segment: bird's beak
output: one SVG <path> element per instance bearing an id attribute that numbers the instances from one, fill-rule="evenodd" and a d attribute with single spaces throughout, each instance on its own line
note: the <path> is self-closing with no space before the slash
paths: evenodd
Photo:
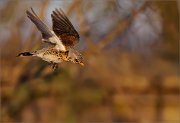
<path id="1" fill-rule="evenodd" d="M 84 63 L 78 63 L 82 66 L 84 66 Z"/>

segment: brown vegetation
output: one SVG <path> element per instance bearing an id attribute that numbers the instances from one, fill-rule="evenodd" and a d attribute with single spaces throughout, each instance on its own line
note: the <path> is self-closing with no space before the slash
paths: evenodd
<path id="1" fill-rule="evenodd" d="M 26 28 L 24 25 L 27 20 L 24 12 L 28 8 L 26 3 L 23 7 L 19 0 L 15 1 L 10 0 L 1 9 L 0 14 L 0 27 L 6 26 L 10 34 L 7 39 L 2 39 L 0 43 L 1 53 L 0 67 L 1 67 L 0 75 L 1 85 L 0 93 L 1 97 L 1 114 L 0 118 L 1 122 L 143 122 L 154 122 L 158 121 L 167 122 L 179 122 L 179 96 L 178 53 L 179 43 L 178 39 L 179 29 L 178 10 L 176 1 L 150 1 L 133 11 L 130 16 L 118 21 L 118 24 L 96 43 L 94 43 L 89 26 L 82 8 L 84 1 L 78 0 L 74 0 L 69 6 L 66 12 L 69 17 L 75 14 L 79 27 L 79 31 L 82 41 L 79 45 L 86 45 L 83 54 L 85 62 L 85 68 L 75 64 L 67 63 L 63 63 L 59 65 L 60 69 L 54 73 L 49 65 L 45 62 L 36 58 L 19 58 L 15 57 L 20 51 L 33 50 L 39 48 L 41 43 L 41 39 L 40 34 L 34 26 L 23 41 L 22 34 L 22 28 Z M 121 50 L 114 48 L 107 50 L 104 48 L 116 38 L 124 33 L 131 25 L 138 14 L 146 10 L 149 6 L 154 9 L 162 16 L 162 20 L 163 31 L 159 39 L 162 43 L 156 43 L 151 46 L 153 50 L 153 55 L 147 56 L 143 56 L 135 52 L 127 51 L 120 47 Z M 38 4 L 40 18 L 43 18 L 51 1 L 45 0 Z M 112 5 L 117 5 L 116 1 L 112 1 Z M 15 8 L 21 7 L 20 10 Z M 31 23 L 29 20 L 27 23 Z M 33 2 L 28 4 L 33 4 Z M 90 6 L 88 11 L 90 11 Z"/>

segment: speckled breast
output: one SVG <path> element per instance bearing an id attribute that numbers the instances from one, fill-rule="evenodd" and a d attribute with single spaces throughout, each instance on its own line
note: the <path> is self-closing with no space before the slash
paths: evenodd
<path id="1" fill-rule="evenodd" d="M 63 61 L 67 61 L 68 53 L 68 51 L 59 51 L 55 49 L 51 48 L 53 49 L 48 49 L 47 51 L 43 53 L 43 60 L 50 62 L 52 62 L 59 63 Z"/>

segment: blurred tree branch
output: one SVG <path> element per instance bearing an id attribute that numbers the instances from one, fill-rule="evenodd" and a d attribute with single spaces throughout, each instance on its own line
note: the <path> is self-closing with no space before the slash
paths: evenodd
<path id="1" fill-rule="evenodd" d="M 69 7 L 66 14 L 68 15 L 72 14 L 75 9 L 76 9 L 77 5 L 79 2 L 79 0 L 74 0 L 73 2 Z"/>
<path id="2" fill-rule="evenodd" d="M 90 32 L 87 25 L 88 25 L 85 20 L 84 14 L 81 12 L 83 12 L 82 7 L 82 1 L 80 0 L 78 0 L 77 7 L 78 20 L 80 24 L 80 32 L 83 36 L 84 35 L 85 40 L 87 44 L 87 46 L 91 47 L 93 43 L 92 41 L 93 41 L 90 35 Z"/>
<path id="3" fill-rule="evenodd" d="M 134 10 L 129 18 L 122 20 L 120 20 L 119 24 L 114 27 L 116 28 L 112 29 L 112 32 L 111 32 L 104 38 L 100 41 L 99 41 L 98 45 L 99 49 L 101 49 L 109 43 L 116 37 L 121 33 L 126 30 L 129 26 L 134 20 L 139 13 L 145 10 L 148 5 L 149 7 L 149 2 L 145 2 L 144 5 L 137 10 Z"/>

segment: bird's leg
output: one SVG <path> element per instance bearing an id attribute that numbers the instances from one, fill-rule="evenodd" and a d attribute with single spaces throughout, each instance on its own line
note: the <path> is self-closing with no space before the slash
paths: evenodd
<path id="1" fill-rule="evenodd" d="M 58 64 L 56 63 L 52 63 L 52 68 L 54 72 L 58 67 Z"/>
<path id="2" fill-rule="evenodd" d="M 51 67 L 54 71 L 55 69 L 55 64 L 57 64 L 51 61 L 50 62 Z"/>

